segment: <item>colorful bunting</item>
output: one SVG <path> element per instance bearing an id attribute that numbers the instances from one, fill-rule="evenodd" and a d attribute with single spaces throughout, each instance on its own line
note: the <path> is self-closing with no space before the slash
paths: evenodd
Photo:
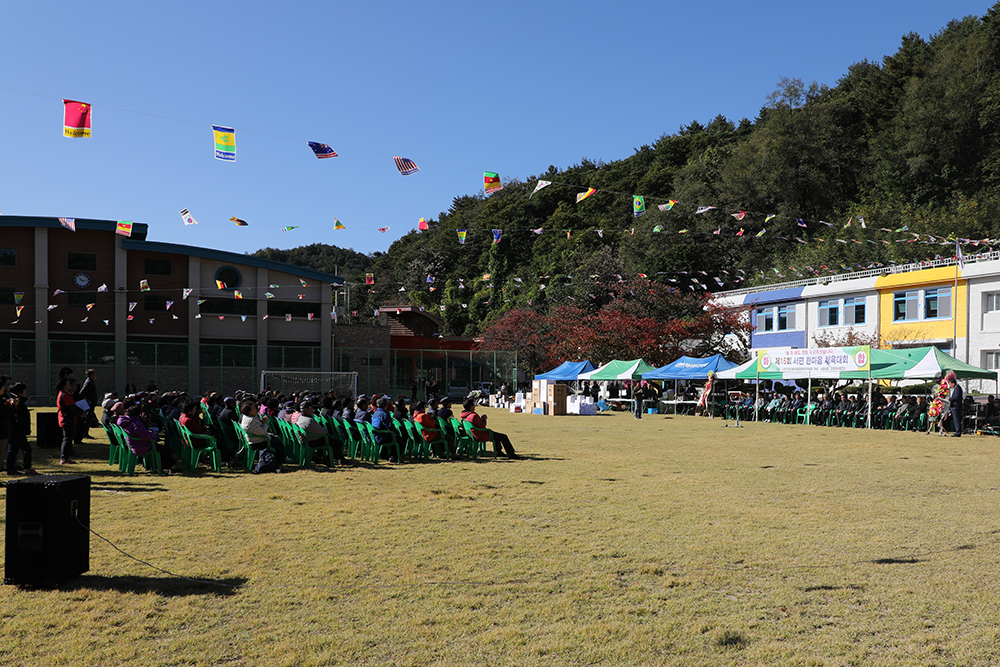
<path id="1" fill-rule="evenodd" d="M 245 221 L 234 216 L 230 218 L 230 221 L 234 222 L 237 226 L 248 226 L 248 223 Z"/>
<path id="2" fill-rule="evenodd" d="M 374 274 L 370 273 L 369 273 L 367 274 L 366 275 L 366 284 L 369 285 L 374 285 L 375 283 L 374 278 Z"/>
<path id="3" fill-rule="evenodd" d="M 411 160 L 398 156 L 394 156 L 393 158 L 397 168 L 401 175 L 410 175 L 419 171 L 420 171 L 416 164 Z"/>
<path id="4" fill-rule="evenodd" d="M 137 302 L 129 302 L 128 307 L 129 312 L 132 312 L 137 305 Z"/>
<path id="5" fill-rule="evenodd" d="M 215 143 L 215 158 L 224 161 L 235 161 L 236 157 L 235 132 L 233 128 L 212 125 Z"/>
<path id="6" fill-rule="evenodd" d="M 220 291 L 226 289 L 226 285 L 223 281 L 219 280 L 216 280 L 217 287 Z"/>
<path id="7" fill-rule="evenodd" d="M 303 288 L 307 288 L 311 286 L 304 280 L 300 278 L 300 283 Z"/>
<path id="8" fill-rule="evenodd" d="M 53 295 L 54 296 L 56 296 L 60 294 L 64 294 L 66 292 L 63 290 L 59 289 L 55 289 Z"/>
<path id="9" fill-rule="evenodd" d="M 537 183 L 535 188 L 529 196 L 529 198 L 542 189 L 552 184 L 552 181 L 539 180 Z"/>
<path id="10" fill-rule="evenodd" d="M 118 221 L 116 228 L 116 233 L 123 236 L 127 237 L 131 237 L 133 224 L 131 221 Z"/>
<path id="11" fill-rule="evenodd" d="M 140 282 L 140 290 L 143 291 L 150 291 L 150 288 L 147 280 L 145 279 L 141 279 Z"/>
<path id="12" fill-rule="evenodd" d="M 234 290 L 233 293 L 235 298 L 237 299 L 241 299 L 243 298 L 241 292 L 238 290 Z"/>
<path id="13" fill-rule="evenodd" d="M 19 318 L 24 308 L 24 306 L 16 306 L 16 316 Z"/>
<path id="14" fill-rule="evenodd" d="M 457 230 L 458 239 L 460 244 L 464 244 L 466 239 L 467 234 L 467 230 L 463 229 L 459 229 L 461 230 Z"/>
<path id="15" fill-rule="evenodd" d="M 96 303 L 91 303 L 86 305 L 86 309 L 88 312 L 96 306 Z"/>
<path id="16" fill-rule="evenodd" d="M 486 194 L 491 194 L 502 189 L 502 185 L 498 174 L 494 172 L 484 171 L 484 188 Z"/>
<path id="17" fill-rule="evenodd" d="M 24 294 L 24 292 L 15 292 L 13 293 L 15 301 L 16 304 L 20 304 L 23 298 Z"/>
<path id="18" fill-rule="evenodd" d="M 541 228 L 531 229 L 531 231 L 537 235 L 538 235 L 542 234 L 543 230 L 543 228 L 539 227 Z"/>
<path id="19" fill-rule="evenodd" d="M 596 193 L 596 189 L 592 188 L 588 188 L 585 192 L 577 194 L 576 199 L 576 203 L 578 203 L 589 197 L 595 193 Z"/>
<path id="20" fill-rule="evenodd" d="M 282 227 L 281 230 L 283 232 L 287 232 L 298 228 L 298 226 L 288 226 L 286 227 Z"/>
<path id="21" fill-rule="evenodd" d="M 671 210 L 673 206 L 677 203 L 677 200 L 669 200 L 667 204 L 662 204 L 658 205 L 658 210 L 665 212 Z"/>
<path id="22" fill-rule="evenodd" d="M 760 237 L 764 235 L 767 230 L 765 229 L 767 228 L 763 228 L 755 235 L 758 237 Z"/>
<path id="23" fill-rule="evenodd" d="M 334 226 L 334 230 L 339 230 L 346 229 L 346 227 L 336 218 L 334 218 L 335 223 Z"/>
<path id="24" fill-rule="evenodd" d="M 662 232 L 663 228 L 661 225 L 657 225 L 653 228 L 652 232 L 657 233 Z"/>
<path id="25" fill-rule="evenodd" d="M 502 230 L 498 229 L 492 229 L 493 239 L 493 243 L 496 244 L 500 242 L 502 234 Z"/>
<path id="26" fill-rule="evenodd" d="M 736 213 L 730 215 L 736 219 L 736 220 L 741 221 L 744 219 L 747 214 L 747 212 L 742 210 Z"/>
<path id="27" fill-rule="evenodd" d="M 194 218 L 191 215 L 188 209 L 186 207 L 180 211 L 184 226 L 194 225 L 198 224 Z"/>
<path id="28" fill-rule="evenodd" d="M 716 208 L 715 206 L 699 206 L 696 211 L 695 214 L 699 214 L 712 210 Z"/>
<path id="29" fill-rule="evenodd" d="M 191 288 L 183 288 L 182 292 L 183 294 L 183 300 L 186 300 L 193 291 L 193 289 Z"/>
<path id="30" fill-rule="evenodd" d="M 644 196 L 633 196 L 633 214 L 635 218 L 641 217 L 646 211 L 645 207 Z"/>
<path id="31" fill-rule="evenodd" d="M 174 303 L 174 301 L 172 301 L 168 300 L 167 302 L 166 300 L 166 310 L 169 311 Z"/>
<path id="32" fill-rule="evenodd" d="M 310 141 L 309 140 L 308 145 L 318 159 L 338 157 L 338 155 L 333 148 L 326 144 Z"/>
<path id="33" fill-rule="evenodd" d="M 418 222 L 418 231 L 424 231 L 429 230 L 429 226 L 426 220 L 422 216 Z"/>
<path id="34" fill-rule="evenodd" d="M 102 285 L 98 287 L 97 291 L 100 292 L 109 292 L 108 288 L 106 284 L 102 284 Z"/>
<path id="35" fill-rule="evenodd" d="M 386 226 L 387 227 L 382 227 L 376 229 L 381 233 L 385 233 L 390 230 L 390 227 Z"/>
<path id="36" fill-rule="evenodd" d="M 92 107 L 90 104 L 72 100 L 63 99 L 64 107 L 64 137 L 73 138 L 91 138 L 91 119 Z"/>
<path id="37" fill-rule="evenodd" d="M 75 222 L 75 218 L 68 218 L 60 217 L 58 219 L 63 227 L 70 230 L 70 231 L 76 232 Z"/>
<path id="38" fill-rule="evenodd" d="M 265 292 L 265 296 L 267 300 L 268 299 L 274 298 L 275 295 L 273 293 L 269 292 Z"/>
<path id="39" fill-rule="evenodd" d="M 735 235 L 738 236 L 742 236 L 744 233 L 744 228 L 741 228 L 737 234 Z"/>

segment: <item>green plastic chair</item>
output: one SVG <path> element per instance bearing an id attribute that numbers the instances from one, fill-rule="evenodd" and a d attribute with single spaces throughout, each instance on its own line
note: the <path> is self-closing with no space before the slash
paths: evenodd
<path id="1" fill-rule="evenodd" d="M 469 420 L 463 420 L 461 423 L 465 430 L 472 440 L 474 445 L 473 451 L 477 453 L 485 453 L 485 442 L 488 441 L 492 443 L 495 457 L 499 456 L 499 447 L 491 429 L 482 429 L 476 428 Z M 476 438 L 476 434 L 483 435 L 488 435 L 487 440 L 480 440 Z M 474 453 L 473 458 L 476 458 Z"/>
<path id="2" fill-rule="evenodd" d="M 447 443 L 441 433 L 441 432 L 435 429 L 427 429 L 417 421 L 413 421 L 413 426 L 419 437 L 419 442 L 418 447 L 427 452 L 428 458 L 433 449 L 433 445 L 439 443 L 447 447 Z M 425 439 L 424 432 L 434 431 L 435 435 L 431 440 Z"/>
<path id="3" fill-rule="evenodd" d="M 221 453 L 213 436 L 204 434 L 194 434 L 184 425 L 177 421 L 177 426 L 183 442 L 182 458 L 190 471 L 195 471 L 203 454 L 207 454 L 212 468 L 215 472 L 221 472 Z M 202 446 L 194 447 L 195 440 Z"/>
<path id="4" fill-rule="evenodd" d="M 455 435 L 455 451 L 457 455 L 464 456 L 475 459 L 484 448 L 484 445 L 476 440 L 465 426 L 465 422 L 459 420 L 458 418 L 452 417 L 450 421 Z"/>
<path id="5" fill-rule="evenodd" d="M 336 464 L 333 449 L 329 442 L 329 434 L 325 433 L 318 439 L 311 443 L 306 439 L 308 435 L 303 427 L 289 422 L 289 427 L 293 436 L 296 441 L 298 454 L 297 461 L 299 465 L 305 468 L 311 467 L 315 452 L 325 452 L 327 456 L 328 467 L 332 467 Z"/>
<path id="6" fill-rule="evenodd" d="M 363 426 L 366 430 L 371 441 L 371 445 L 374 453 L 374 462 L 377 463 L 380 456 L 383 445 L 378 444 L 375 438 L 376 435 L 387 435 L 391 440 L 389 446 L 395 449 L 397 463 L 403 463 L 403 448 L 395 432 L 391 429 L 375 429 L 369 422 L 362 422 Z"/>
<path id="7" fill-rule="evenodd" d="M 119 451 L 119 469 L 131 476 L 135 474 L 135 466 L 141 460 L 144 468 L 149 471 L 155 471 L 158 475 L 162 475 L 161 457 L 154 447 L 148 452 L 140 456 L 135 453 L 127 446 L 127 433 L 120 427 L 116 425 L 111 425 L 111 429 L 118 443 Z"/>

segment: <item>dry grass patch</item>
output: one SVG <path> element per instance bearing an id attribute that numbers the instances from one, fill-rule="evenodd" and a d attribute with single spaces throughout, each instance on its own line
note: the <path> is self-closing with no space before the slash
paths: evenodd
<path id="1" fill-rule="evenodd" d="M 217 583 L 203 584 L 177 579 L 125 558 L 93 537 L 90 573 L 54 591 L 0 587 L 0 631 L 7 641 L 6 664 L 281 665 L 591 665 L 731 665 L 990 665 L 1000 661 L 997 560 L 1000 526 L 994 512 L 1000 477 L 996 440 L 750 423 L 738 431 L 706 418 L 544 417 L 489 411 L 492 426 L 508 433 L 526 460 L 437 462 L 260 476 L 238 473 L 126 478 L 107 467 L 105 448 L 86 448 L 81 470 L 93 475 L 92 527 L 126 551 L 177 574 Z"/>

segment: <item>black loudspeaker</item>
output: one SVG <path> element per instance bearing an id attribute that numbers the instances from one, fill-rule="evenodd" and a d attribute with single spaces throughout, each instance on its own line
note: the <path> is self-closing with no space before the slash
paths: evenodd
<path id="1" fill-rule="evenodd" d="M 56 412 L 36 412 L 36 445 L 40 448 L 56 448 L 60 447 L 62 438 L 62 431 L 58 424 L 58 416 Z"/>
<path id="2" fill-rule="evenodd" d="M 47 475 L 6 482 L 6 541 L 4 583 L 16 585 L 49 586 L 66 581 L 89 570 L 89 519 L 91 478 L 86 475 Z"/>

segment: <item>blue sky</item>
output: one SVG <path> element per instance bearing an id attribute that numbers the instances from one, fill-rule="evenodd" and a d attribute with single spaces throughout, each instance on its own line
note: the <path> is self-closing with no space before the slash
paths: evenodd
<path id="1" fill-rule="evenodd" d="M 521 179 L 583 159 L 615 161 L 694 120 L 753 118 L 782 76 L 834 85 L 852 63 L 894 54 L 906 32 L 929 37 L 953 19 L 986 13 L 992 3 L 982 0 L 845 0 L 836 4 L 785 0 L 673 2 L 332 2 L 244 3 L 16 2 L 4 6 L 4 37 L 0 44 L 0 156 L 0 210 L 3 214 L 134 220 L 150 224 L 149 239 L 243 252 L 324 242 L 368 253 L 383 250 L 418 223 L 448 209 L 454 197 L 481 191 L 483 170 Z M 93 139 L 62 137 L 62 97 L 94 104 Z M 212 123 L 236 128 L 237 161 L 229 164 L 214 159 Z M 309 140 L 332 144 L 341 157 L 317 161 L 306 145 Z M 403 178 L 394 167 L 393 154 L 414 159 L 422 171 Z M 179 212 L 187 207 L 200 225 L 184 227 Z M 245 219 L 251 226 L 235 228 L 229 216 Z M 335 216 L 348 228 L 333 232 Z"/>

